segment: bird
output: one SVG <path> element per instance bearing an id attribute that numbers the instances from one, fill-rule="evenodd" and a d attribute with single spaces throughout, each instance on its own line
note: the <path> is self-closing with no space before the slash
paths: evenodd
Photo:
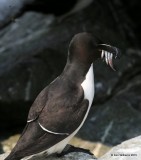
<path id="1" fill-rule="evenodd" d="M 84 123 L 87 117 L 93 102 L 95 92 L 94 81 L 94 76 L 93 63 L 99 59 L 103 59 L 114 71 L 113 60 L 119 56 L 119 49 L 115 47 L 108 44 L 102 43 L 91 33 L 86 32 L 82 32 L 74 35 L 71 40 L 68 48 L 68 52 L 67 61 L 65 66 L 61 74 L 53 81 L 41 91 L 31 106 L 29 110 L 27 121 L 26 125 L 17 143 L 11 152 L 5 160 L 19 160 L 25 157 L 33 156 L 45 152 L 47 156 L 54 154 L 58 154 L 62 152 L 68 143 L 72 138 L 80 129 Z"/>

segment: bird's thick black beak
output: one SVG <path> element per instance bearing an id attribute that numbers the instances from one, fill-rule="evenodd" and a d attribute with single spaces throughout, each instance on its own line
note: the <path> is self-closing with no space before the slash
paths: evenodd
<path id="1" fill-rule="evenodd" d="M 116 71 L 113 65 L 113 59 L 115 59 L 120 58 L 121 54 L 119 49 L 116 47 L 110 45 L 104 44 L 100 44 L 99 43 L 98 48 L 101 52 L 101 59 L 104 59 L 107 65 L 108 65 L 115 71 Z"/>

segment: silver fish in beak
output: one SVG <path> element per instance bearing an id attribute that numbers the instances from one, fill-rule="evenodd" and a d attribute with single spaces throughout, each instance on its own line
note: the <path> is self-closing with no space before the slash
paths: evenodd
<path id="1" fill-rule="evenodd" d="M 104 44 L 99 44 L 98 46 L 101 51 L 101 59 L 102 59 L 107 63 L 105 64 L 109 65 L 115 72 L 116 70 L 113 65 L 113 59 L 120 58 L 120 54 L 121 54 L 118 48 L 115 47 L 110 45 Z"/>

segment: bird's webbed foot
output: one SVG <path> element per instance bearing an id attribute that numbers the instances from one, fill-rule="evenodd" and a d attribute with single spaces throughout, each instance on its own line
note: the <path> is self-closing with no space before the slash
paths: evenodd
<path id="1" fill-rule="evenodd" d="M 77 147 L 71 145 L 67 145 L 64 150 L 60 153 L 57 153 L 57 157 L 61 157 L 72 152 L 82 152 L 90 155 L 94 155 L 90 152 L 90 150 L 85 149 Z"/>

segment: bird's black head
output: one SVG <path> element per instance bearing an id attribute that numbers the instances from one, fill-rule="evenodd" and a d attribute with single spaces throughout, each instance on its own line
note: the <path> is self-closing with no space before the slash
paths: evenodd
<path id="1" fill-rule="evenodd" d="M 91 65 L 91 63 L 99 58 L 104 58 L 107 64 L 109 64 L 112 69 L 113 69 L 112 59 L 118 57 L 119 53 L 119 50 L 117 48 L 110 45 L 105 44 L 101 44 L 98 39 L 97 39 L 89 33 L 85 32 L 81 33 L 79 33 L 74 36 L 71 41 L 69 47 L 69 51 L 68 59 L 70 63 L 73 62 L 79 63 L 87 65 Z"/>
<path id="2" fill-rule="evenodd" d="M 91 64 L 93 62 L 94 56 L 94 52 L 96 52 L 96 48 L 97 44 L 94 38 L 91 34 L 85 32 L 83 33 L 79 33 L 74 36 L 71 41 L 69 47 L 69 60 L 73 62 L 76 61 L 81 62 L 86 64 L 87 63 Z"/>

